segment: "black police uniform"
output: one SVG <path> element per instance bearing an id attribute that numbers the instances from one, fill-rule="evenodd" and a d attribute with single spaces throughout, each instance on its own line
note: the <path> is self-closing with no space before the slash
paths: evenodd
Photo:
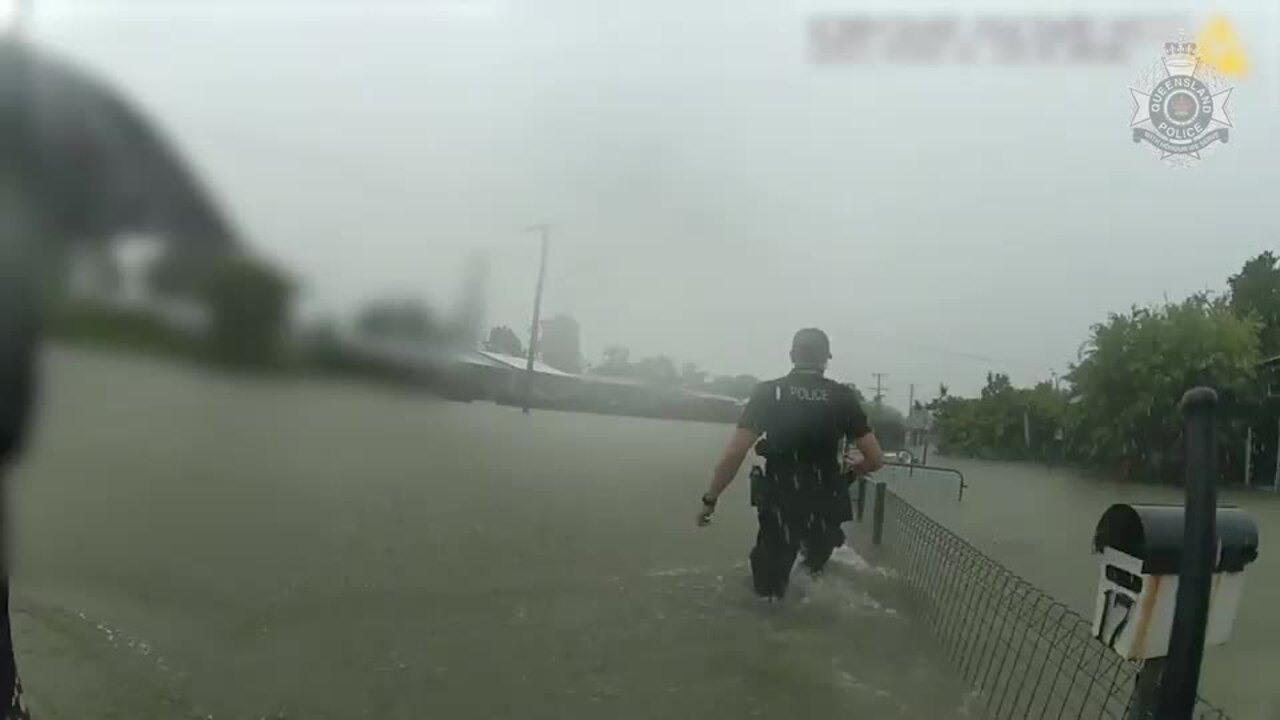
<path id="1" fill-rule="evenodd" d="M 739 420 L 739 426 L 765 435 L 756 448 L 767 460 L 763 476 L 753 478 L 752 504 L 757 508 L 759 527 L 756 544 L 750 555 L 754 587 L 759 595 L 779 598 L 784 595 L 799 550 L 804 550 L 804 563 L 811 572 L 820 573 L 836 547 L 845 541 L 839 524 L 852 519 L 847 480 L 840 475 L 839 449 L 842 438 L 857 439 L 872 431 L 853 389 L 824 377 L 820 371 L 795 370 L 783 377 L 759 384 Z"/>

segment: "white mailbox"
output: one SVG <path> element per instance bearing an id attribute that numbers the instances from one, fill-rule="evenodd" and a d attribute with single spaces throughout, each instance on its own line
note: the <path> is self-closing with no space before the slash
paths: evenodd
<path id="1" fill-rule="evenodd" d="M 1168 653 L 1184 546 L 1184 507 L 1175 505 L 1135 505 L 1117 504 L 1108 509 L 1099 521 L 1094 539 L 1094 552 L 1101 555 L 1099 588 L 1093 625 L 1094 635 L 1127 660 L 1144 660 L 1163 657 Z M 1225 643 L 1230 636 L 1243 590 L 1244 568 L 1258 557 L 1259 537 L 1255 521 L 1240 508 L 1218 508 L 1215 521 L 1218 539 L 1205 640 L 1206 647 Z"/>

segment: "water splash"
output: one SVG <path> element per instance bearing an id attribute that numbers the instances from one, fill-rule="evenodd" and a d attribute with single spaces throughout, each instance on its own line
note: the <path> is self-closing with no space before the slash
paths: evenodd
<path id="1" fill-rule="evenodd" d="M 835 549 L 831 557 L 830 562 L 843 567 L 851 569 L 857 572 L 877 575 L 889 578 L 898 577 L 897 572 L 890 568 L 873 565 L 863 557 L 853 548 L 847 545 L 843 545 Z"/>

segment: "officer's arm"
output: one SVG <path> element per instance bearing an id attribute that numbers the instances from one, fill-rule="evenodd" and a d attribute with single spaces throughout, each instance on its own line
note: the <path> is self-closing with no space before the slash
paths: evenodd
<path id="1" fill-rule="evenodd" d="M 739 470 L 743 461 L 755 442 L 760 437 L 760 433 L 753 429 L 739 427 L 731 438 L 714 470 L 710 487 L 707 494 L 708 499 L 713 500 L 717 499 L 732 482 Z"/>
<path id="2" fill-rule="evenodd" d="M 747 403 L 737 424 L 737 428 L 725 449 L 713 472 L 713 477 L 706 498 L 714 502 L 732 482 L 739 470 L 743 461 L 757 439 L 763 434 L 764 416 L 770 406 L 769 399 L 770 390 L 768 383 L 762 383 L 756 387 Z"/>
<path id="3" fill-rule="evenodd" d="M 848 429 L 848 435 L 853 441 L 856 448 L 863 458 L 851 468 L 855 474 L 866 474 L 874 472 L 882 467 L 884 462 L 884 453 L 870 425 L 868 418 L 855 397 L 851 393 L 848 400 L 851 404 Z"/>
<path id="4" fill-rule="evenodd" d="M 855 464 L 852 469 L 855 474 L 866 474 L 874 472 L 883 466 L 884 458 L 884 453 L 874 433 L 869 431 L 860 437 L 855 438 L 854 442 L 855 446 L 862 456 L 862 460 Z"/>

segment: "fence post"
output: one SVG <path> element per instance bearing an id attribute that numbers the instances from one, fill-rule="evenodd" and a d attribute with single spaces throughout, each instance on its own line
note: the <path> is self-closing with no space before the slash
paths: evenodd
<path id="1" fill-rule="evenodd" d="M 1252 463 L 1253 441 L 1253 428 L 1251 423 L 1247 429 L 1245 445 L 1245 458 L 1244 483 L 1246 487 L 1250 487 L 1252 483 Z"/>
<path id="2" fill-rule="evenodd" d="M 882 541 L 885 511 L 886 493 L 886 484 L 882 480 L 875 483 L 875 504 L 873 512 L 873 526 L 872 541 L 874 546 L 879 546 Z"/>
<path id="3" fill-rule="evenodd" d="M 1273 491 L 1279 493 L 1280 493 L 1280 420 L 1277 423 L 1277 433 L 1275 459 L 1275 471 L 1273 485 Z"/>
<path id="4" fill-rule="evenodd" d="M 1206 632 L 1212 579 L 1218 547 L 1216 524 L 1217 449 L 1215 419 L 1216 393 L 1208 387 L 1197 387 L 1186 392 L 1181 403 L 1185 418 L 1186 457 L 1184 543 L 1166 671 L 1160 684 L 1158 717 L 1162 720 L 1190 720 L 1195 706 Z"/>
<path id="5" fill-rule="evenodd" d="M 856 510 L 856 518 L 858 522 L 862 522 L 864 517 L 865 504 L 866 498 L 867 477 L 860 475 L 857 479 Z"/>

